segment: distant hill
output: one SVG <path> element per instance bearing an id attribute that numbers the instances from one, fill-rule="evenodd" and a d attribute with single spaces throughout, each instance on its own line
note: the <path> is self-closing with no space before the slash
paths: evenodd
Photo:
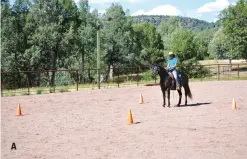
<path id="1" fill-rule="evenodd" d="M 216 27 L 220 27 L 220 22 L 218 21 L 214 23 L 212 21 L 211 23 L 206 21 L 193 18 L 185 17 L 176 16 L 179 20 L 181 23 L 181 25 L 188 29 L 190 29 L 194 31 L 200 31 L 206 29 L 211 29 Z M 166 16 L 150 15 L 141 15 L 139 16 L 133 16 L 134 23 L 136 24 L 144 22 L 148 22 L 154 24 L 156 28 L 162 21 L 167 21 L 170 16 Z"/>

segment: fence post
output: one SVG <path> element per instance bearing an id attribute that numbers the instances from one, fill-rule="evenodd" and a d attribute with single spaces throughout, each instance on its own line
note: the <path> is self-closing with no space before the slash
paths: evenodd
<path id="1" fill-rule="evenodd" d="M 98 89 L 100 89 L 100 68 L 96 69 L 98 70 Z"/>
<path id="2" fill-rule="evenodd" d="M 1 97 L 3 97 L 3 81 L 1 79 Z"/>
<path id="3" fill-rule="evenodd" d="M 218 63 L 218 69 L 217 73 L 218 77 L 218 80 L 220 80 L 220 67 Z"/>
<path id="4" fill-rule="evenodd" d="M 240 71 L 240 67 L 238 63 L 238 79 L 240 76 L 239 75 Z"/>
<path id="5" fill-rule="evenodd" d="M 77 86 L 77 92 L 78 90 L 79 77 L 79 71 L 77 69 L 76 74 L 77 78 L 76 76 L 77 80 L 76 84 Z"/>
<path id="6" fill-rule="evenodd" d="M 137 86 L 139 86 L 139 65 L 137 68 Z"/>
<path id="7" fill-rule="evenodd" d="M 118 89 L 119 87 L 119 81 L 120 83 L 119 78 L 120 70 L 118 65 Z"/>
<path id="8" fill-rule="evenodd" d="M 54 80 L 52 84 L 53 86 L 53 93 L 55 93 L 55 85 L 56 81 L 55 83 L 56 79 L 57 78 L 55 78 L 57 73 L 57 69 L 55 72 L 54 70 L 55 74 L 54 77 L 55 75 Z"/>
<path id="9" fill-rule="evenodd" d="M 28 91 L 28 95 L 30 95 L 30 94 L 29 81 L 28 74 L 27 77 L 27 81 Z"/>

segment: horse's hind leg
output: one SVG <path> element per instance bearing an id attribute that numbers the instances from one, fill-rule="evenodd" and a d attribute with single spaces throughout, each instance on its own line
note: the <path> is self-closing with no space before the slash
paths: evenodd
<path id="1" fill-rule="evenodd" d="M 181 90 L 177 90 L 179 95 L 179 101 L 177 105 L 178 106 L 180 106 L 182 97 L 182 93 Z"/>
<path id="2" fill-rule="evenodd" d="M 186 91 L 185 92 L 185 106 L 187 106 L 187 97 L 188 95 Z"/>
<path id="3" fill-rule="evenodd" d="M 170 89 L 168 89 L 168 107 L 170 107 Z"/>

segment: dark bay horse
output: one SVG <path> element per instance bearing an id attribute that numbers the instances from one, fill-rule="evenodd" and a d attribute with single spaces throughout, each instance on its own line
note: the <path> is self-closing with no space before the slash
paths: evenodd
<path id="1" fill-rule="evenodd" d="M 154 76 L 158 74 L 159 74 L 160 78 L 160 85 L 163 95 L 163 107 L 167 106 L 166 105 L 166 90 L 168 93 L 168 107 L 170 107 L 170 90 L 177 90 L 175 89 L 174 88 L 174 82 L 175 84 L 174 78 L 171 77 L 168 72 L 163 66 L 155 65 L 151 65 L 152 71 L 152 75 Z M 183 87 L 185 92 L 185 105 L 187 105 L 187 95 L 191 100 L 192 98 L 192 96 L 189 85 L 189 80 L 188 76 L 184 73 L 178 73 L 178 75 L 180 79 L 180 87 Z M 182 91 L 180 90 L 182 89 L 178 90 L 177 91 L 179 95 L 179 101 L 177 105 L 179 107 L 181 103 L 182 95 Z"/>

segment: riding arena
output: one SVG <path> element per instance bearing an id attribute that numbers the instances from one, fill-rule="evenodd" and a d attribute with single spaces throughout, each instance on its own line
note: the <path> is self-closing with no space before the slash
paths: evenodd
<path id="1" fill-rule="evenodd" d="M 180 107 L 174 107 L 178 100 L 178 93 L 172 91 L 170 96 L 171 102 L 171 108 L 166 108 L 162 107 L 163 103 L 162 92 L 159 85 L 153 86 L 143 86 L 145 85 L 105 89 L 106 88 L 82 91 L 23 96 L 2 97 L 2 145 L 2 158 L 9 159 L 57 158 L 62 159 L 70 158 L 77 159 L 87 158 L 94 159 L 105 158 L 109 159 L 116 158 L 120 159 L 133 158 L 138 159 L 167 158 L 191 158 L 195 159 L 208 158 L 216 158 L 243 159 L 247 158 L 247 122 L 246 118 L 247 114 L 246 102 L 247 92 L 247 80 L 240 80 L 236 81 L 189 82 L 189 85 L 194 99 L 189 99 L 186 107 L 184 104 L 184 96 L 182 96 L 182 103 Z M 18 103 L 21 110 L 21 116 L 16 110 Z M 16 149 L 11 149 L 14 142 Z M 133 123 L 129 123 L 129 118 L 131 118 Z"/>

